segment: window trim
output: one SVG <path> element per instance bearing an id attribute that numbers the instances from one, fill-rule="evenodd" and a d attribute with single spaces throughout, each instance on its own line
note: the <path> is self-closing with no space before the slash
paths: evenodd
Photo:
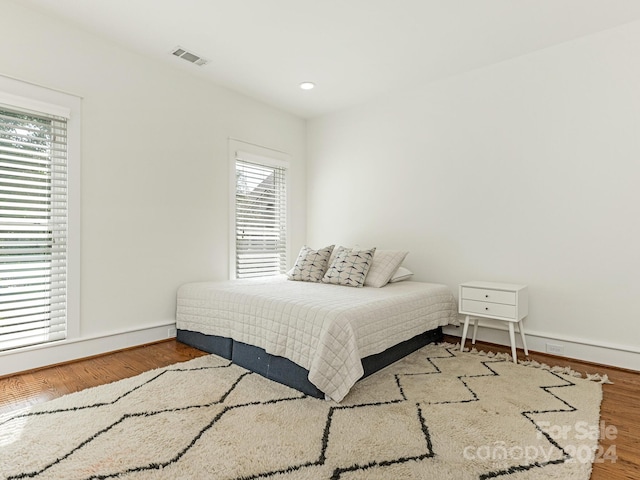
<path id="1" fill-rule="evenodd" d="M 286 247 L 286 263 L 290 264 L 290 245 L 291 217 L 290 198 L 291 194 L 290 181 L 290 155 L 284 152 L 233 138 L 228 138 L 229 200 L 230 204 L 229 213 L 229 263 L 228 267 L 229 279 L 233 280 L 237 278 L 235 265 L 236 257 L 236 162 L 239 152 L 244 160 L 287 169 L 286 181 L 286 202 L 287 206 L 286 219 L 287 226 Z"/>
<path id="2" fill-rule="evenodd" d="M 5 106 L 67 117 L 67 222 L 67 332 L 66 339 L 54 342 L 27 346 L 0 353 L 2 355 L 42 348 L 48 348 L 52 345 L 68 342 L 80 337 L 81 330 L 80 326 L 81 250 L 81 191 L 80 187 L 81 171 L 81 98 L 77 96 L 8 77 L 0 75 L 0 100 Z"/>

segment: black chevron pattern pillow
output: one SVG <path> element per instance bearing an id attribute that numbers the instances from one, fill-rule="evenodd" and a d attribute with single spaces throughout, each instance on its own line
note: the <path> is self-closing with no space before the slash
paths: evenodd
<path id="1" fill-rule="evenodd" d="M 317 282 L 321 281 L 327 269 L 329 259 L 335 245 L 331 245 L 318 250 L 312 249 L 305 245 L 300 251 L 294 266 L 292 270 L 287 274 L 289 279 L 297 281 Z"/>
<path id="2" fill-rule="evenodd" d="M 333 260 L 322 279 L 323 283 L 342 285 L 356 287 L 362 287 L 372 263 L 374 254 L 376 249 L 364 250 L 355 250 L 342 247 L 339 247 Z"/>

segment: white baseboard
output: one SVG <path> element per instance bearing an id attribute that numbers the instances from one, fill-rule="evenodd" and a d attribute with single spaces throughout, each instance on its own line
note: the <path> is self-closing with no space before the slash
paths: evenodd
<path id="1" fill-rule="evenodd" d="M 87 337 L 63 341 L 0 353 L 0 376 L 8 375 L 24 371 L 105 353 L 174 337 L 176 336 L 176 322 L 167 322 L 124 331 L 113 332 Z"/>
<path id="2" fill-rule="evenodd" d="M 640 348 L 633 346 L 600 343 L 592 340 L 577 338 L 571 338 L 544 332 L 529 331 L 525 329 L 528 350 L 547 354 L 547 343 L 564 348 L 564 354 L 549 353 L 553 355 L 632 370 L 639 370 L 640 362 Z M 478 329 L 478 340 L 509 346 L 509 338 L 506 328 L 497 325 L 485 324 L 481 322 Z M 447 326 L 442 329 L 445 334 L 461 337 L 463 327 Z M 473 328 L 470 328 L 467 337 L 468 345 L 470 342 Z M 521 341 L 516 333 L 517 348 L 522 348 Z"/>

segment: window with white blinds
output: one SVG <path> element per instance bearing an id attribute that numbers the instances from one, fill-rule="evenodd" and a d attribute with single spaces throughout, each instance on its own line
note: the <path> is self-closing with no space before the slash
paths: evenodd
<path id="1" fill-rule="evenodd" d="M 65 339 L 67 329 L 67 118 L 0 105 L 0 351 L 7 350 Z"/>
<path id="2" fill-rule="evenodd" d="M 284 272 L 286 268 L 287 254 L 286 224 L 287 212 L 286 178 L 287 172 L 286 164 L 268 160 L 248 153 L 237 152 L 235 163 L 236 182 L 235 187 L 235 272 L 236 278 L 244 278 L 276 275 Z"/>

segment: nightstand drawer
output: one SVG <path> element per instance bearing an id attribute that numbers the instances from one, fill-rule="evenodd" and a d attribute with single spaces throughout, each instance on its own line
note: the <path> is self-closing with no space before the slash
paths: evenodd
<path id="1" fill-rule="evenodd" d="M 463 297 L 460 312 L 471 314 L 477 313 L 485 316 L 509 318 L 510 319 L 516 319 L 516 309 L 515 305 L 510 305 L 465 299 Z M 500 292 L 504 294 L 508 292 Z"/>
<path id="2" fill-rule="evenodd" d="M 467 299 L 501 304 L 516 305 L 516 293 L 512 291 L 506 291 L 486 289 L 465 287 L 462 287 L 462 299 Z"/>

